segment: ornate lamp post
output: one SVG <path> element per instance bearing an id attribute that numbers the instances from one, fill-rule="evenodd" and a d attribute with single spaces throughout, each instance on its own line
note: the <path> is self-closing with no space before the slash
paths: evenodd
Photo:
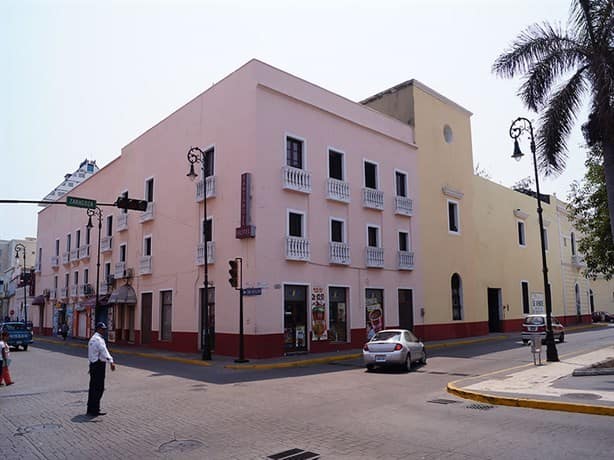
<path id="1" fill-rule="evenodd" d="M 191 180 L 195 180 L 198 175 L 194 169 L 194 163 L 200 163 L 203 182 L 204 226 L 203 230 L 204 246 L 204 304 L 202 308 L 202 314 L 204 317 L 204 329 L 201 334 L 201 347 L 203 360 L 211 360 L 210 323 L 209 313 L 208 276 L 208 242 L 206 237 L 207 207 L 207 185 L 206 183 L 208 175 L 207 155 L 204 151 L 197 147 L 191 147 L 187 154 L 187 158 L 190 165 L 189 171 L 187 175 Z"/>
<path id="2" fill-rule="evenodd" d="M 541 204 L 538 172 L 536 154 L 536 148 L 533 127 L 530 121 L 524 117 L 519 117 L 511 124 L 509 133 L 511 138 L 514 139 L 514 151 L 512 157 L 519 162 L 523 154 L 519 148 L 518 138 L 524 133 L 528 133 L 530 140 L 530 147 L 533 157 L 536 188 L 537 210 L 539 223 L 541 247 L 542 266 L 546 309 L 546 331 L 547 361 L 554 362 L 559 361 L 558 353 L 555 344 L 552 326 L 552 302 L 548 279 L 548 272 L 544 237 L 543 210 Z"/>
<path id="3" fill-rule="evenodd" d="M 100 285 L 99 281 L 100 263 L 101 238 L 102 218 L 102 210 L 98 207 L 94 208 L 88 208 L 86 211 L 89 219 L 88 220 L 87 228 L 89 229 L 93 228 L 92 220 L 92 216 L 97 217 L 98 223 L 98 232 L 97 255 L 96 283 L 96 295 L 94 315 L 94 323 L 96 324 L 99 320 L 100 311 L 99 302 L 99 291 Z"/>
<path id="4" fill-rule="evenodd" d="M 28 283 L 26 283 L 26 247 L 21 243 L 17 243 L 15 246 L 15 256 L 18 261 L 21 253 L 23 254 L 23 264 L 22 279 L 24 291 L 24 298 L 23 302 L 24 314 L 24 319 L 26 326 L 28 322 L 27 311 L 27 289 Z"/>

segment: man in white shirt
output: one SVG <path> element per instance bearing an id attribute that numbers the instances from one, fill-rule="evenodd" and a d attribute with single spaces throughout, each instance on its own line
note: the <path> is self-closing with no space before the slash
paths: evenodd
<path id="1" fill-rule="evenodd" d="M 108 327 L 100 321 L 96 326 L 95 332 L 88 343 L 89 374 L 90 374 L 89 390 L 87 406 L 87 414 L 93 416 L 105 415 L 106 413 L 100 411 L 100 403 L 104 390 L 106 363 L 109 362 L 111 370 L 115 371 L 115 365 L 113 359 L 108 350 L 103 335 L 104 331 Z"/>

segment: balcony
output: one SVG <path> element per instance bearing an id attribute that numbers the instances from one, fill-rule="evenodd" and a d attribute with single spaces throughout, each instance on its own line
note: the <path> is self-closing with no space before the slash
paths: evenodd
<path id="1" fill-rule="evenodd" d="M 67 299 L 68 297 L 68 287 L 64 287 L 60 288 L 60 299 Z"/>
<path id="2" fill-rule="evenodd" d="M 147 207 L 147 209 L 141 214 L 140 218 L 140 222 L 142 223 L 153 220 L 154 218 L 154 211 L 155 207 L 154 206 L 154 202 L 148 202 Z"/>
<path id="3" fill-rule="evenodd" d="M 70 253 L 71 252 L 67 251 L 62 254 L 62 263 L 65 265 L 70 263 Z"/>
<path id="4" fill-rule="evenodd" d="M 334 200 L 346 203 L 350 203 L 350 190 L 349 183 L 336 179 L 332 178 L 328 178 L 327 183 L 327 199 Z"/>
<path id="5" fill-rule="evenodd" d="M 74 297 L 73 298 L 78 296 L 78 286 L 76 285 L 72 285 L 74 286 L 70 286 L 69 293 L 70 297 Z"/>
<path id="6" fill-rule="evenodd" d="M 401 196 L 395 196 L 395 206 L 394 210 L 395 214 L 403 215 L 408 216 L 413 216 L 413 200 L 409 198 Z"/>
<path id="7" fill-rule="evenodd" d="M 108 252 L 112 251 L 112 238 L 111 236 L 107 236 L 102 238 L 101 243 L 101 252 Z"/>
<path id="8" fill-rule="evenodd" d="M 380 210 L 384 210 L 384 196 L 383 191 L 369 188 L 363 188 L 362 191 L 363 207 L 375 209 Z"/>
<path id="9" fill-rule="evenodd" d="M 88 283 L 85 283 L 78 286 L 78 296 L 81 297 L 85 297 L 94 294 L 93 286 Z"/>
<path id="10" fill-rule="evenodd" d="M 57 289 L 54 288 L 49 290 L 49 299 L 52 300 L 56 300 L 57 298 Z"/>
<path id="11" fill-rule="evenodd" d="M 207 254 L 208 264 L 211 264 L 215 262 L 215 242 L 209 241 L 207 244 Z M 200 243 L 197 247 L 197 251 L 196 262 L 197 265 L 204 265 L 204 243 Z"/>
<path id="12" fill-rule="evenodd" d="M 128 213 L 126 212 L 120 212 L 117 217 L 117 231 L 124 231 L 128 229 Z"/>
<path id="13" fill-rule="evenodd" d="M 329 242 L 329 263 L 333 264 L 348 265 L 350 264 L 350 248 L 348 244 L 339 242 Z"/>
<path id="14" fill-rule="evenodd" d="M 148 275 L 152 273 L 152 256 L 150 255 L 148 256 L 143 256 L 140 258 L 139 267 L 139 274 L 142 275 Z"/>
<path id="15" fill-rule="evenodd" d="M 289 260 L 307 261 L 310 260 L 310 240 L 303 238 L 290 236 L 286 238 L 286 259 Z"/>
<path id="16" fill-rule="evenodd" d="M 79 249 L 79 258 L 80 260 L 87 259 L 90 257 L 90 246 L 88 243 L 87 245 L 81 246 Z"/>
<path id="17" fill-rule="evenodd" d="M 414 251 L 398 251 L 398 266 L 399 270 L 414 270 Z"/>
<path id="18" fill-rule="evenodd" d="M 284 189 L 296 191 L 309 194 L 312 188 L 311 177 L 311 173 L 304 170 L 288 166 L 284 166 L 282 169 L 282 181 Z"/>
<path id="19" fill-rule="evenodd" d="M 100 284 L 99 295 L 105 295 L 109 293 L 110 291 L 110 289 L 108 285 L 104 283 Z"/>
<path id="20" fill-rule="evenodd" d="M 216 196 L 216 176 L 208 176 L 206 179 L 206 193 L 207 198 L 212 198 Z M 196 183 L 196 201 L 199 202 L 204 199 L 204 190 L 203 181 L 201 180 Z"/>
<path id="21" fill-rule="evenodd" d="M 383 248 L 367 246 L 365 251 L 366 259 L 366 266 L 372 268 L 383 268 L 384 264 L 384 250 Z"/>
<path id="22" fill-rule="evenodd" d="M 60 263 L 60 258 L 57 254 L 56 256 L 52 256 L 50 259 L 50 263 L 51 267 L 52 268 L 56 269 L 59 268 Z"/>
<path id="23" fill-rule="evenodd" d="M 578 254 L 576 254 L 571 256 L 571 262 L 574 267 L 578 268 L 582 268 L 586 267 L 586 263 L 585 262 L 584 257 Z"/>
<path id="24" fill-rule="evenodd" d="M 70 252 L 70 260 L 73 264 L 77 264 L 79 261 L 79 252 L 77 248 L 76 249 L 72 249 Z"/>
<path id="25" fill-rule="evenodd" d="M 115 279 L 120 279 L 125 277 L 126 273 L 126 262 L 124 261 L 122 262 L 117 262 L 115 265 L 114 275 Z"/>

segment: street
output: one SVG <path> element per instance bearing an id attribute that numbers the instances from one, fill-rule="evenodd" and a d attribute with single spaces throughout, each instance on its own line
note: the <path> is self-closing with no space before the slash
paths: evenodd
<path id="1" fill-rule="evenodd" d="M 209 368 L 127 355 L 114 355 L 119 368 L 113 373 L 107 370 L 106 390 L 102 402 L 103 417 L 91 418 L 84 415 L 88 383 L 86 349 L 36 342 L 27 352 L 13 351 L 12 375 L 17 384 L 0 388 L 0 451 L 5 459 L 170 458 L 231 459 L 263 459 L 294 449 L 299 458 L 348 459 L 464 459 L 611 458 L 614 431 L 610 417 L 485 405 L 454 397 L 445 391 L 446 383 L 467 376 L 475 376 L 532 362 L 530 351 L 512 334 L 505 340 L 433 350 L 427 364 L 409 373 L 395 370 L 366 373 L 359 359 L 299 368 L 263 370 L 230 370 L 217 363 Z M 614 343 L 614 327 L 569 334 L 566 343 L 557 345 L 562 361 L 568 353 Z M 614 378 L 608 378 L 603 384 L 614 385 Z"/>

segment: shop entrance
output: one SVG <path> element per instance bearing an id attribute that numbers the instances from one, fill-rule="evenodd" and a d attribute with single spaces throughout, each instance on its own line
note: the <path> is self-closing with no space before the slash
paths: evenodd
<path id="1" fill-rule="evenodd" d="M 329 287 L 329 340 L 337 342 L 347 342 L 347 292 L 346 288 L 334 287 Z"/>
<path id="2" fill-rule="evenodd" d="M 152 293 L 143 293 L 141 299 L 141 305 L 142 309 L 141 316 L 141 344 L 147 344 L 151 343 L 151 335 L 152 313 Z"/>
<path id="3" fill-rule="evenodd" d="M 286 285 L 284 288 L 284 348 L 286 353 L 301 352 L 307 351 L 307 287 L 298 285 Z"/>
<path id="4" fill-rule="evenodd" d="M 206 290 L 208 291 L 209 301 L 208 308 L 209 306 L 209 344 L 211 352 L 215 351 L 215 287 L 210 287 Z M 205 326 L 204 298 L 205 288 L 200 288 L 200 319 L 201 324 L 200 329 L 201 339 L 201 343 L 199 343 L 199 348 L 202 352 L 202 346 L 204 342 Z"/>

